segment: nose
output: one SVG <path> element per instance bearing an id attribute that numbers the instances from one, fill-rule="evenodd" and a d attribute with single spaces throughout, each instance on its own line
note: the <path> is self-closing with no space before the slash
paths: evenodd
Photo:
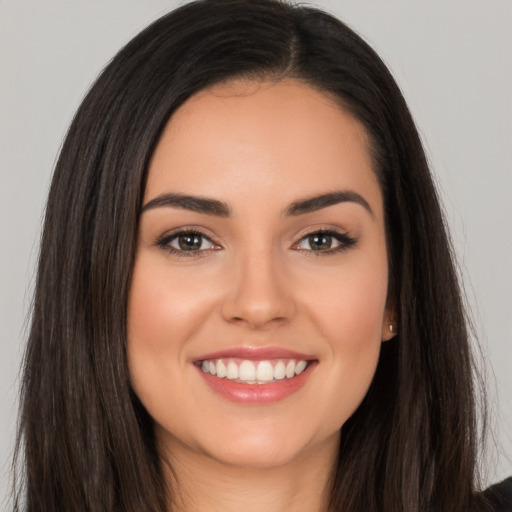
<path id="1" fill-rule="evenodd" d="M 221 310 L 223 318 L 230 323 L 236 323 L 247 326 L 253 329 L 264 329 L 274 325 L 280 325 L 289 321 L 295 315 L 295 305 L 290 287 L 284 269 L 278 267 L 275 256 L 269 252 L 265 254 L 253 252 L 250 256 L 239 257 L 230 272 L 229 284 L 227 285 Z"/>

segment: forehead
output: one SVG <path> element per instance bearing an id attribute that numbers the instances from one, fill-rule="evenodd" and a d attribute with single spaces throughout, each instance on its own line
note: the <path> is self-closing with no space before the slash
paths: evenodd
<path id="1" fill-rule="evenodd" d="M 342 108 L 328 95 L 298 81 L 288 79 L 280 82 L 268 82 L 234 81 L 204 90 L 194 95 L 173 114 L 164 131 L 151 160 L 145 196 L 146 201 L 164 192 L 192 193 L 218 197 L 223 200 L 254 200 L 258 194 L 267 199 L 287 200 L 292 201 L 302 196 L 349 188 L 370 196 L 369 201 L 380 203 L 380 192 L 372 164 L 367 134 L 362 124 Z"/>

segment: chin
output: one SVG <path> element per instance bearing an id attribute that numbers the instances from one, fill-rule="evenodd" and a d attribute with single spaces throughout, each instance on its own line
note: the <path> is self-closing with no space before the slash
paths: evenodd
<path id="1" fill-rule="evenodd" d="M 319 453 L 323 444 L 331 453 L 336 452 L 339 440 L 339 429 L 330 435 L 318 436 L 313 432 L 301 431 L 300 427 L 277 428 L 273 425 L 267 425 L 266 429 L 264 425 L 257 431 L 250 431 L 226 432 L 226 436 L 210 444 L 211 449 L 206 449 L 205 453 L 211 458 L 225 465 L 255 469 L 262 468 L 270 469 L 296 463 L 306 456 L 310 457 L 312 452 Z"/>
<path id="2" fill-rule="evenodd" d="M 281 467 L 293 462 L 299 459 L 304 449 L 303 447 L 284 446 L 279 443 L 268 442 L 268 440 L 261 441 L 247 442 L 225 447 L 229 449 L 211 451 L 208 455 L 213 459 L 222 464 L 240 468 L 267 469 Z"/>

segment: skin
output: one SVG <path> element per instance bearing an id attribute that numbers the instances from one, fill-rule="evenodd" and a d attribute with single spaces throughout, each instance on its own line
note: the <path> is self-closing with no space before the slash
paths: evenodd
<path id="1" fill-rule="evenodd" d="M 387 304 L 388 272 L 382 196 L 372 165 L 367 136 L 362 125 L 326 95 L 291 78 L 277 83 L 236 81 L 198 92 L 172 116 L 157 146 L 149 168 L 144 205 L 164 194 L 177 193 L 216 199 L 229 205 L 230 216 L 216 216 L 169 205 L 149 208 L 142 212 L 128 313 L 128 360 L 133 389 L 155 422 L 156 434 L 163 458 L 172 464 L 182 490 L 177 502 L 179 510 L 295 510 L 326 510 L 325 489 L 336 460 L 340 428 L 362 401 L 373 378 L 382 341 L 392 337 L 389 327 L 394 312 Z M 210 352 L 241 346 L 259 347 L 276 346 L 312 355 L 318 361 L 305 385 L 293 395 L 272 404 L 238 404 L 216 394 L 206 385 L 192 360 Z M 369 208 L 356 201 L 342 202 L 300 215 L 283 214 L 293 202 L 335 191 L 352 191 L 364 199 Z M 157 242 L 179 228 L 193 228 L 205 234 L 200 250 L 182 256 Z M 332 238 L 332 250 L 313 250 L 307 234 L 324 229 L 333 230 L 352 237 L 356 242 L 335 253 L 338 242 Z M 170 244 L 179 247 L 175 238 Z"/>

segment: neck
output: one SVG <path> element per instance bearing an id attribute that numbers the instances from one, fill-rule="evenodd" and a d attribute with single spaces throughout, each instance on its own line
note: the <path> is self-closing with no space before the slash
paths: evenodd
<path id="1" fill-rule="evenodd" d="M 328 512 L 330 481 L 336 462 L 338 450 L 338 437 L 297 456 L 294 460 L 276 467 L 231 466 L 204 455 L 191 452 L 181 445 L 179 449 L 174 445 L 172 455 L 164 465 L 172 499 L 172 512 L 210 512 L 215 509 L 225 512 L 262 512 L 287 512 L 291 510 L 295 512 Z"/>

